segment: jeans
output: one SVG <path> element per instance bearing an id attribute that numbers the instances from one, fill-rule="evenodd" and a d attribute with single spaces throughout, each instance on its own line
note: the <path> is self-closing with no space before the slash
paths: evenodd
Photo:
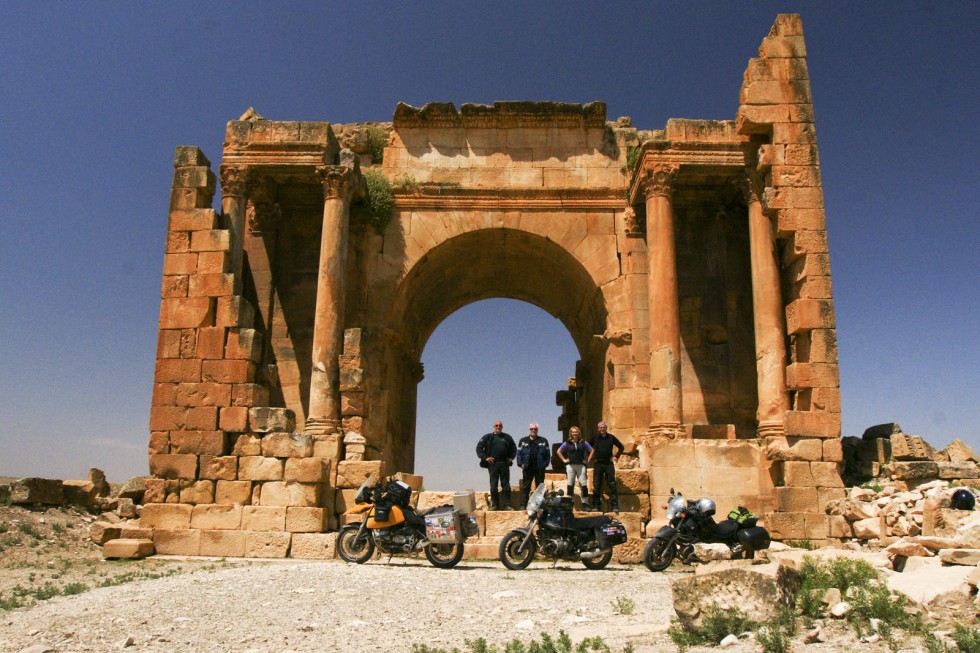
<path id="1" fill-rule="evenodd" d="M 491 505 L 496 508 L 504 508 L 509 509 L 510 499 L 510 463 L 505 461 L 490 463 L 489 471 L 490 485 L 490 497 Z M 498 492 L 498 482 L 502 490 L 502 497 Z"/>

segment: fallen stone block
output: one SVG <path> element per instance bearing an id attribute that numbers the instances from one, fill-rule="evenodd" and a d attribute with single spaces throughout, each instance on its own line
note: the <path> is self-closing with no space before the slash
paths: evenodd
<path id="1" fill-rule="evenodd" d="M 910 571 L 907 567 L 904 572 L 890 575 L 887 579 L 887 586 L 891 589 L 907 596 L 918 603 L 927 604 L 942 594 L 953 591 L 969 596 L 969 584 L 965 581 L 972 568 L 963 566 L 939 567 L 930 566 Z"/>
<path id="2" fill-rule="evenodd" d="M 120 527 L 111 523 L 103 521 L 94 521 L 89 528 L 89 533 L 90 537 L 95 544 L 102 546 L 112 540 L 120 538 Z"/>
<path id="3" fill-rule="evenodd" d="M 769 621 L 775 617 L 780 607 L 791 605 L 799 586 L 799 575 L 796 570 L 779 564 L 772 563 L 744 568 L 729 568 L 715 572 L 673 581 L 671 585 L 674 609 L 681 623 L 688 629 L 701 628 L 704 614 L 712 605 L 722 609 L 736 608 L 746 613 L 750 619 L 760 622 Z"/>
<path id="4" fill-rule="evenodd" d="M 868 427 L 862 435 L 862 440 L 872 440 L 882 438 L 889 438 L 894 434 L 902 433 L 901 427 L 896 423 L 887 423 Z"/>
<path id="5" fill-rule="evenodd" d="M 138 476 L 130 479 L 123 485 L 119 492 L 119 498 L 127 498 L 131 499 L 136 503 L 141 503 L 146 491 L 146 477 Z"/>
<path id="6" fill-rule="evenodd" d="M 893 460 L 903 461 L 907 460 L 909 461 L 922 460 L 931 461 L 935 453 L 934 448 L 920 436 L 901 433 L 897 433 L 890 436 L 892 455 Z"/>
<path id="7" fill-rule="evenodd" d="M 65 504 L 88 508 L 93 506 L 97 497 L 97 489 L 90 481 L 84 480 L 66 480 L 62 482 L 63 490 L 63 499 Z"/>
<path id="8" fill-rule="evenodd" d="M 10 502 L 15 505 L 28 505 L 32 504 L 49 505 L 62 505 L 64 501 L 63 483 L 59 480 L 38 478 L 24 478 L 11 482 L 10 487 Z"/>
<path id="9" fill-rule="evenodd" d="M 980 550 L 976 549 L 945 549 L 939 552 L 939 556 L 942 562 L 947 565 L 960 565 L 974 567 L 980 566 Z"/>
<path id="10" fill-rule="evenodd" d="M 103 557 L 106 559 L 141 559 L 155 554 L 155 546 L 151 539 L 113 539 L 106 542 L 103 546 Z"/>
<path id="11" fill-rule="evenodd" d="M 960 440 L 956 439 L 938 453 L 943 455 L 945 460 L 952 462 L 972 462 L 976 463 L 980 462 L 980 458 L 974 449 Z"/>
<path id="12" fill-rule="evenodd" d="M 975 479 L 980 478 L 980 470 L 975 462 L 969 461 L 964 462 L 938 462 L 939 476 L 940 479 Z"/>

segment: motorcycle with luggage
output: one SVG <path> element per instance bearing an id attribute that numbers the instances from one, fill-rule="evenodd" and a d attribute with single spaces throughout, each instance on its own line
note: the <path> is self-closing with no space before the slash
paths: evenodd
<path id="1" fill-rule="evenodd" d="M 458 494 L 454 499 L 459 505 L 445 505 L 417 513 L 410 505 L 412 488 L 402 481 L 392 480 L 383 486 L 381 482 L 376 482 L 372 474 L 361 486 L 355 496 L 355 505 L 345 512 L 346 516 L 361 516 L 360 522 L 346 525 L 338 533 L 336 548 L 341 558 L 348 562 L 362 564 L 370 559 L 376 550 L 388 555 L 417 555 L 421 551 L 433 566 L 440 568 L 453 568 L 463 558 L 465 539 L 479 535 L 479 528 L 474 516 L 475 499 L 473 494 Z"/>
<path id="2" fill-rule="evenodd" d="M 740 506 L 730 512 L 727 519 L 715 523 L 713 516 L 716 512 L 715 502 L 707 497 L 694 501 L 689 501 L 671 488 L 671 498 L 665 507 L 668 524 L 660 528 L 644 549 L 643 562 L 650 571 L 664 571 L 676 557 L 687 565 L 698 561 L 695 551 L 695 543 L 722 543 L 729 547 L 733 559 L 743 558 L 748 559 L 754 558 L 755 551 L 768 548 L 771 540 L 769 533 L 765 528 L 757 526 L 757 519 L 745 508 Z"/>
<path id="3" fill-rule="evenodd" d="M 525 527 L 512 530 L 501 540 L 498 550 L 499 559 L 508 569 L 519 570 L 527 567 L 538 553 L 547 558 L 581 561 L 587 569 L 602 569 L 611 561 L 614 546 L 627 541 L 626 529 L 620 521 L 606 515 L 582 518 L 576 518 L 573 513 L 573 497 L 564 496 L 563 490 L 549 492 L 543 482 L 532 492 L 527 504 L 528 523 Z"/>

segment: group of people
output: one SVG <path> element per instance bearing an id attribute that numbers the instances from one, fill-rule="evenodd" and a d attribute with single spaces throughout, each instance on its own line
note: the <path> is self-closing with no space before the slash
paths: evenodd
<path id="1" fill-rule="evenodd" d="M 488 469 L 490 481 L 490 510 L 510 510 L 510 468 L 515 459 L 522 472 L 519 509 L 525 509 L 533 486 L 541 485 L 552 455 L 548 440 L 539 434 L 539 426 L 536 422 L 529 425 L 529 433 L 516 444 L 513 438 L 503 430 L 502 422 L 498 420 L 493 423 L 493 430 L 480 438 L 476 448 L 481 467 Z M 565 464 L 567 479 L 567 496 L 573 496 L 575 481 L 580 487 L 583 509 L 590 512 L 593 508 L 588 488 L 586 466 L 592 462 L 594 466 L 592 498 L 598 511 L 602 509 L 602 488 L 604 484 L 608 486 L 610 505 L 613 512 L 619 513 L 618 496 L 615 475 L 615 464 L 625 448 L 616 436 L 608 432 L 606 422 L 598 422 L 597 433 L 590 442 L 584 441 L 579 427 L 571 427 L 568 439 L 557 450 L 557 455 Z"/>

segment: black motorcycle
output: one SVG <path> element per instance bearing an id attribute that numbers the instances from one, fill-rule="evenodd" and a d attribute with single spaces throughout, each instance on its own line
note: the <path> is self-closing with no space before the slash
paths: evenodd
<path id="1" fill-rule="evenodd" d="M 411 487 L 400 481 L 392 480 L 384 487 L 371 476 L 361 486 L 355 496 L 355 505 L 346 511 L 347 517 L 359 516 L 362 521 L 344 526 L 338 534 L 336 548 L 341 558 L 348 562 L 362 564 L 371 558 L 376 549 L 387 555 L 423 553 L 432 565 L 441 568 L 452 568 L 463 558 L 465 540 L 480 533 L 475 519 L 470 513 L 473 509 L 472 504 L 464 511 L 448 505 L 417 513 L 410 505 Z"/>
<path id="2" fill-rule="evenodd" d="M 770 536 L 766 529 L 757 526 L 757 518 L 752 516 L 743 506 L 732 511 L 727 519 L 716 523 L 713 518 L 716 508 L 714 501 L 708 498 L 703 498 L 696 501 L 686 501 L 682 494 L 675 494 L 672 487 L 670 500 L 666 507 L 667 525 L 663 526 L 648 543 L 644 551 L 643 562 L 649 570 L 656 572 L 665 570 L 677 556 L 687 565 L 697 561 L 694 545 L 698 543 L 721 543 L 730 547 L 732 559 L 753 559 L 755 551 L 769 548 Z"/>
<path id="3" fill-rule="evenodd" d="M 575 518 L 573 514 L 573 497 L 566 497 L 562 491 L 548 492 L 544 484 L 539 484 L 528 500 L 527 509 L 529 520 L 526 527 L 512 530 L 501 540 L 498 551 L 499 558 L 507 569 L 516 570 L 527 568 L 537 552 L 550 559 L 579 560 L 589 569 L 602 569 L 611 561 L 614 546 L 623 543 L 627 540 L 626 530 L 622 523 L 608 516 Z"/>

